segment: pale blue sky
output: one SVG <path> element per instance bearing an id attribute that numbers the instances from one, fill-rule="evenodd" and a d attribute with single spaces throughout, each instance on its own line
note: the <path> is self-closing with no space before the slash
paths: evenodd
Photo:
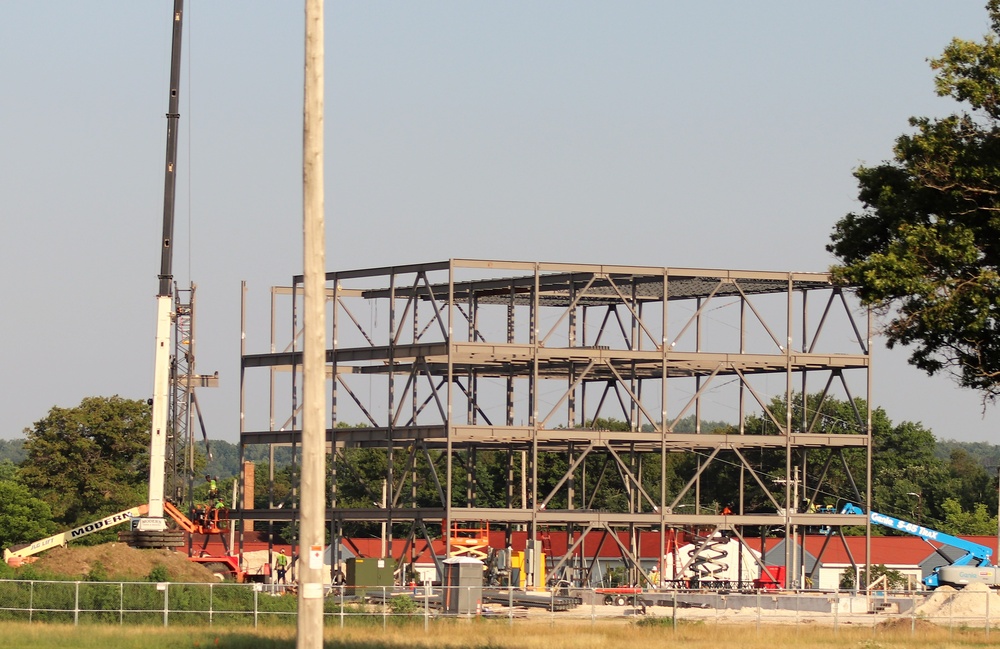
<path id="1" fill-rule="evenodd" d="M 823 271 L 834 261 L 823 249 L 834 221 L 857 206 L 852 168 L 886 159 L 910 115 L 946 115 L 955 105 L 935 96 L 926 59 L 937 55 L 953 36 L 977 39 L 989 29 L 983 0 L 848 2 L 327 2 L 327 268 L 354 268 L 459 257 Z M 171 0 L 98 0 L 91 2 L 6 3 L 0 30 L 0 194 L 3 209 L 0 263 L 5 279 L 1 361 L 8 378 L 0 406 L 0 437 L 15 437 L 53 405 L 72 406 L 90 394 L 145 398 L 151 390 L 154 301 L 158 268 Z M 219 370 L 225 387 L 200 396 L 212 436 L 234 440 L 238 429 L 239 281 L 249 281 L 256 351 L 263 351 L 267 287 L 285 283 L 302 268 L 300 188 L 302 9 L 298 1 L 187 2 L 175 276 L 199 284 L 199 370 Z M 904 350 L 878 350 L 875 359 L 875 402 L 895 420 L 920 420 L 942 438 L 995 441 L 999 418 L 993 408 L 982 419 L 978 397 L 906 366 Z"/>

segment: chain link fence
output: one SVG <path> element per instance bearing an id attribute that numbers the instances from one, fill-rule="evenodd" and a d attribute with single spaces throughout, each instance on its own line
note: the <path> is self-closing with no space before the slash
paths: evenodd
<path id="1" fill-rule="evenodd" d="M 880 629 L 909 630 L 913 635 L 929 624 L 952 629 L 979 630 L 988 638 L 1000 630 L 1000 595 L 988 589 L 971 587 L 957 591 L 945 587 L 934 592 L 881 592 L 869 594 L 806 591 L 794 593 L 774 591 L 736 592 L 618 589 L 573 589 L 558 594 L 463 587 L 447 588 L 423 586 L 405 588 L 377 587 L 328 589 L 323 606 L 327 626 L 364 625 L 386 628 L 405 624 L 425 626 L 457 617 L 481 617 L 513 625 L 524 619 L 554 623 L 566 621 L 595 623 L 628 618 L 637 624 L 670 627 L 691 624 L 762 626 L 767 624 L 871 627 L 873 635 Z M 295 623 L 297 604 L 294 587 L 254 584 L 214 584 L 35 581 L 0 580 L 0 620 L 44 623 L 203 626 L 208 625 L 253 626 Z"/>

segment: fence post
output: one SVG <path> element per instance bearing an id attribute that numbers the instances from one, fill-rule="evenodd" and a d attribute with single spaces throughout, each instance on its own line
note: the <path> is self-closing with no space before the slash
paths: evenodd
<path id="1" fill-rule="evenodd" d="M 915 636 L 915 632 L 916 628 L 915 623 L 916 619 L 917 597 L 915 593 L 911 593 L 911 607 L 910 611 L 911 619 L 911 637 Z"/>
<path id="2" fill-rule="evenodd" d="M 169 583 L 165 582 L 163 583 L 164 601 L 164 610 L 163 615 L 164 627 L 168 627 L 169 603 Z"/>
<path id="3" fill-rule="evenodd" d="M 209 625 L 212 626 L 214 619 L 214 583 L 210 582 L 209 585 Z"/>
<path id="4" fill-rule="evenodd" d="M 760 633 L 761 619 L 761 593 L 759 589 L 757 589 L 756 594 L 756 633 L 758 637 Z"/>
<path id="5" fill-rule="evenodd" d="M 80 582 L 76 580 L 75 585 L 75 590 L 74 613 L 74 626 L 78 626 L 79 608 L 79 592 Z"/>
<path id="6" fill-rule="evenodd" d="M 259 591 L 255 583 L 253 586 L 253 609 L 254 629 L 258 628 L 258 611 Z"/>
<path id="7" fill-rule="evenodd" d="M 35 582 L 33 580 L 29 582 L 30 586 L 29 593 L 29 622 L 33 622 L 33 602 L 34 586 Z"/>
<path id="8" fill-rule="evenodd" d="M 949 601 L 949 639 L 953 638 L 954 632 L 954 603 L 955 599 L 953 596 Z"/>
<path id="9" fill-rule="evenodd" d="M 677 626 L 677 590 L 674 588 L 672 596 L 673 600 L 672 615 L 672 627 L 674 632 L 676 632 Z"/>
<path id="10" fill-rule="evenodd" d="M 124 609 L 124 583 L 119 581 L 119 586 L 120 600 L 119 604 L 120 620 L 120 625 L 123 625 Z"/>
<path id="11" fill-rule="evenodd" d="M 382 588 L 382 615 L 383 631 L 385 631 L 387 627 L 387 623 L 388 597 L 385 585 Z"/>
<path id="12" fill-rule="evenodd" d="M 991 621 L 990 623 L 990 599 L 989 595 L 993 592 L 988 590 L 982 594 L 985 596 L 986 606 L 986 618 L 985 637 L 988 643 L 989 640 L 990 630 Z"/>
<path id="13" fill-rule="evenodd" d="M 839 630 L 839 622 L 840 594 L 838 589 L 835 593 L 832 604 L 834 616 L 834 620 L 833 625 L 834 635 L 837 635 Z"/>
<path id="14" fill-rule="evenodd" d="M 429 631 L 429 600 L 431 585 L 431 581 L 426 579 L 425 578 L 423 591 L 424 607 L 424 627 L 425 633 Z"/>
<path id="15" fill-rule="evenodd" d="M 508 608 L 509 626 L 513 626 L 514 613 L 513 610 L 513 585 L 512 580 L 508 576 Z"/>
<path id="16" fill-rule="evenodd" d="M 345 613 L 344 609 L 345 605 L 344 597 L 345 597 L 346 586 L 342 585 L 340 589 L 340 626 L 342 630 L 344 627 L 344 617 Z"/>

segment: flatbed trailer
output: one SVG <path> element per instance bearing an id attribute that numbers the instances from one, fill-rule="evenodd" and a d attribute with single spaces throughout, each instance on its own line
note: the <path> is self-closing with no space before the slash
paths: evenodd
<path id="1" fill-rule="evenodd" d="M 623 606 L 637 603 L 635 598 L 643 592 L 642 588 L 636 587 L 611 587 L 607 588 L 596 588 L 594 592 L 604 596 L 604 604 L 609 605 Z"/>

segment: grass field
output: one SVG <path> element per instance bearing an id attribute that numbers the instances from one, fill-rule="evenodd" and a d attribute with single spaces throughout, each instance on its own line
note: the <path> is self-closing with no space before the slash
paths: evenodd
<path id="1" fill-rule="evenodd" d="M 1000 640 L 1000 632 L 996 632 L 987 639 L 983 631 L 952 630 L 921 624 L 913 635 L 910 628 L 842 628 L 836 631 L 830 628 L 773 626 L 749 627 L 688 624 L 677 627 L 610 622 L 599 622 L 595 624 L 521 622 L 512 627 L 495 621 L 459 622 L 434 625 L 426 632 L 421 625 L 385 630 L 368 627 L 327 629 L 325 646 L 349 649 L 461 648 L 466 649 L 628 649 L 682 646 L 686 649 L 717 649 L 724 647 L 753 649 L 849 647 L 855 649 L 902 649 L 914 647 L 947 648 L 995 646 Z M 295 646 L 294 629 L 287 627 L 257 630 L 236 628 L 178 628 L 98 626 L 75 626 L 1 623 L 0 632 L 8 648 L 41 649 L 71 647 L 83 649 L 171 649 L 175 648 L 236 649 L 289 649 Z"/>

